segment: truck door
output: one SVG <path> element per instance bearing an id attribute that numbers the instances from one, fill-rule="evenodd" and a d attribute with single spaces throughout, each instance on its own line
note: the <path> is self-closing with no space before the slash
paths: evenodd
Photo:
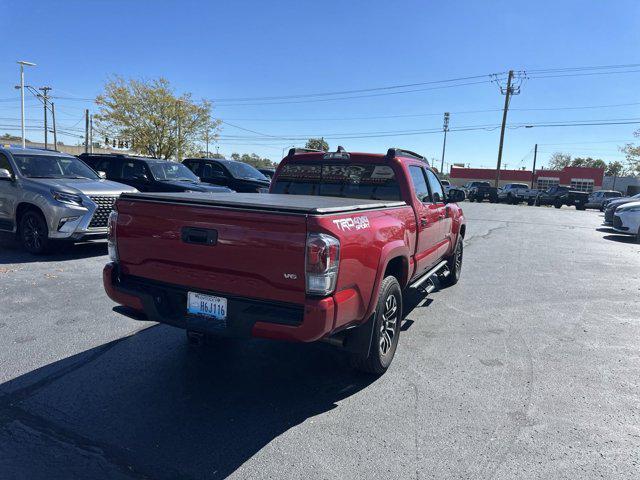
<path id="1" fill-rule="evenodd" d="M 424 273 L 436 263 L 439 257 L 438 250 L 442 240 L 441 234 L 440 209 L 438 205 L 433 203 L 431 199 L 424 167 L 417 165 L 410 165 L 409 168 L 410 177 L 417 200 L 414 204 L 415 205 L 417 226 L 417 236 L 415 258 L 416 267 L 414 277 L 416 277 Z"/>
<path id="2" fill-rule="evenodd" d="M 439 246 L 439 258 L 448 254 L 451 248 L 452 236 L 451 238 L 452 220 L 448 212 L 447 206 L 445 202 L 445 193 L 439 180 L 433 171 L 426 169 L 425 171 L 431 196 L 431 200 L 433 207 L 438 213 L 440 245 Z"/>

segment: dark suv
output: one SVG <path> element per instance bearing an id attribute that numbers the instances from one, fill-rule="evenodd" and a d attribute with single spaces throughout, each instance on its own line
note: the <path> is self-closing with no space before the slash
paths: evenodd
<path id="1" fill-rule="evenodd" d="M 192 159 L 184 159 L 183 164 L 187 167 L 204 182 L 226 186 L 235 191 L 247 193 L 267 193 L 270 185 L 270 180 L 252 166 L 243 162 L 224 159 L 194 158 Z"/>
<path id="2" fill-rule="evenodd" d="M 230 192 L 230 189 L 216 185 L 211 185 L 204 183 L 187 168 L 180 163 L 165 160 L 142 157 L 113 154 L 82 154 L 78 157 L 98 172 L 104 172 L 107 179 L 132 186 L 142 192 Z"/>

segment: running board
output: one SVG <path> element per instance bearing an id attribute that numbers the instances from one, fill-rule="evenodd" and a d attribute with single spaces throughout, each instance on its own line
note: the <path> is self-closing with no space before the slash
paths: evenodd
<path id="1" fill-rule="evenodd" d="M 418 279 L 410 285 L 410 288 L 416 288 L 420 286 L 425 282 L 429 281 L 429 285 L 424 289 L 429 293 L 435 289 L 435 285 L 430 279 L 434 274 L 438 273 L 441 269 L 446 268 L 447 262 L 446 260 L 443 260 L 433 268 L 423 275 Z M 447 268 L 446 271 L 441 274 L 446 277 L 450 273 Z"/>

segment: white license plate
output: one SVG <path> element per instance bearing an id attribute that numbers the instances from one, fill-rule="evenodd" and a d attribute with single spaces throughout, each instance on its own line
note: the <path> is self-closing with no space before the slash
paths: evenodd
<path id="1" fill-rule="evenodd" d="M 208 317 L 219 320 L 226 320 L 227 316 L 227 299 L 222 297 L 212 296 L 194 292 L 188 292 L 188 300 L 187 309 L 189 314 Z"/>

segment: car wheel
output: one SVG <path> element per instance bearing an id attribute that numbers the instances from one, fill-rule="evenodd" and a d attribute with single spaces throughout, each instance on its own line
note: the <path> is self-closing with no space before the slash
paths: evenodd
<path id="1" fill-rule="evenodd" d="M 463 239 L 460 235 L 453 252 L 447 259 L 447 266 L 450 272 L 448 276 L 442 278 L 441 281 L 442 285 L 446 287 L 455 285 L 460 279 L 463 257 Z"/>
<path id="2" fill-rule="evenodd" d="M 50 243 L 48 236 L 48 228 L 45 220 L 42 214 L 34 210 L 30 210 L 25 213 L 20 220 L 19 231 L 19 238 L 24 249 L 30 253 L 38 255 L 46 253 L 49 249 Z"/>
<path id="3" fill-rule="evenodd" d="M 554 207 L 558 209 L 560 209 L 562 207 L 562 203 L 560 202 L 554 202 Z"/>
<path id="4" fill-rule="evenodd" d="M 514 204 L 513 198 L 512 194 L 508 194 L 507 199 L 507 204 Z"/>
<path id="5" fill-rule="evenodd" d="M 527 200 L 527 205 L 530 206 L 534 205 L 535 202 L 532 200 Z"/>
<path id="6" fill-rule="evenodd" d="M 578 204 L 577 206 L 576 204 L 576 209 L 579 210 L 586 210 L 586 206 L 583 204 Z"/>
<path id="7" fill-rule="evenodd" d="M 374 315 L 373 333 L 368 355 L 356 354 L 352 357 L 352 365 L 357 369 L 367 373 L 378 375 L 384 374 L 392 362 L 398 343 L 402 318 L 402 293 L 397 279 L 391 275 L 382 280 L 378 301 Z"/>

